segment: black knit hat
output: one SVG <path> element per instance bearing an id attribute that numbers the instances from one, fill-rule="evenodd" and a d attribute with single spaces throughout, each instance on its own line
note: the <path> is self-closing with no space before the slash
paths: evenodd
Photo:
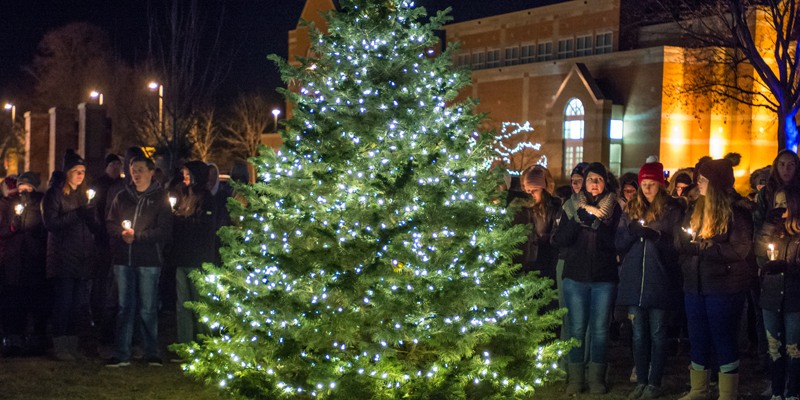
<path id="1" fill-rule="evenodd" d="M 31 185 L 34 189 L 38 188 L 41 182 L 40 178 L 38 173 L 31 171 L 27 171 L 19 176 L 17 182 L 17 187 L 23 184 Z"/>
<path id="2" fill-rule="evenodd" d="M 112 153 L 106 156 L 105 161 L 106 166 L 111 163 L 116 161 L 120 161 L 121 163 L 121 159 L 117 155 Z"/>
<path id="3" fill-rule="evenodd" d="M 589 173 L 594 173 L 600 175 L 604 181 L 608 182 L 608 175 L 606 167 L 601 163 L 597 162 L 593 162 L 587 166 L 584 172 L 584 177 L 587 178 Z"/>
<path id="4" fill-rule="evenodd" d="M 570 177 L 577 174 L 582 176 L 584 175 L 584 171 L 588 164 L 584 162 L 581 162 L 573 169 L 570 175 Z"/>
<path id="5" fill-rule="evenodd" d="M 199 186 L 205 186 L 208 181 L 209 177 L 209 169 L 208 165 L 204 162 L 200 161 L 191 161 L 184 164 L 184 168 L 188 170 L 192 178 L 192 184 Z"/>
<path id="6" fill-rule="evenodd" d="M 704 177 L 709 180 L 709 185 L 713 186 L 717 189 L 724 191 L 733 188 L 735 181 L 733 166 L 730 160 L 726 159 L 719 159 L 705 162 L 699 167 L 698 176 L 702 175 Z"/>
<path id="7" fill-rule="evenodd" d="M 85 166 L 85 160 L 77 154 L 75 152 L 73 149 L 67 149 L 65 153 L 64 158 L 63 171 L 67 172 L 76 166 L 80 165 Z"/>

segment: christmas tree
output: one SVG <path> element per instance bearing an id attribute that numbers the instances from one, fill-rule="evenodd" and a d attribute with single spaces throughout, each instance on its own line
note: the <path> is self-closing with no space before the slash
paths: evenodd
<path id="1" fill-rule="evenodd" d="M 511 259 L 528 233 L 529 226 L 512 227 L 504 206 L 505 193 L 495 189 L 503 179 L 481 165 L 491 156 L 492 134 L 475 131 L 484 116 L 471 113 L 474 103 L 448 104 L 469 81 L 469 72 L 451 67 L 452 47 L 436 58 L 432 49 L 438 40 L 432 31 L 449 19 L 444 11 L 424 23 L 425 10 L 407 1 L 342 0 L 339 12 L 326 14 L 329 27 L 327 35 L 311 26 L 312 54 L 294 66 L 274 56 L 286 82 L 299 90 L 282 92 L 295 107 L 283 136 L 283 149 L 251 159 L 257 170 L 256 184 L 236 186 L 244 202 L 230 201 L 229 208 L 238 225 L 221 230 L 223 266 L 205 265 L 205 273 L 193 275 L 204 301 L 193 306 L 214 332 L 197 345 L 173 347 L 187 360 L 184 369 L 239 396 L 254 398 L 396 399 L 505 398 L 530 395 L 535 386 L 559 377 L 554 364 L 566 345 L 551 341 L 561 313 L 541 314 L 538 310 L 554 298 L 551 282 L 532 274 L 520 277 Z"/>

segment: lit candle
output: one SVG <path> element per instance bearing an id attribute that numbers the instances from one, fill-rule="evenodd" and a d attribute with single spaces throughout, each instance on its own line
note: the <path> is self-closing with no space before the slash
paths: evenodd
<path id="1" fill-rule="evenodd" d="M 24 209 L 24 205 L 20 204 L 17 204 L 15 207 L 15 209 L 16 215 L 20 215 L 23 213 Z"/>
<path id="2" fill-rule="evenodd" d="M 131 221 L 129 220 L 124 220 L 122 223 L 122 227 L 126 230 L 131 229 Z"/>
<path id="3" fill-rule="evenodd" d="M 768 243 L 768 247 L 770 251 L 774 251 L 774 245 L 770 243 L 769 245 Z"/>
<path id="4" fill-rule="evenodd" d="M 639 222 L 643 227 L 645 224 L 645 220 L 643 219 L 640 219 Z"/>
<path id="5" fill-rule="evenodd" d="M 88 189 L 87 192 L 87 196 L 89 201 L 90 201 L 95 197 L 96 193 L 96 191 L 92 189 Z"/>
<path id="6" fill-rule="evenodd" d="M 170 197 L 169 200 L 170 203 L 172 208 L 174 208 L 177 202 L 177 199 L 174 197 Z"/>
<path id="7" fill-rule="evenodd" d="M 776 250 L 775 249 L 773 244 L 771 242 L 769 245 L 768 243 L 768 248 L 767 255 L 769 260 L 772 261 L 776 260 L 778 255 Z"/>

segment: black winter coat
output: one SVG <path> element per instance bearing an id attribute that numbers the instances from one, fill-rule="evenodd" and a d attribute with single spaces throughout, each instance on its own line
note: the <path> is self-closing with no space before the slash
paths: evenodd
<path id="1" fill-rule="evenodd" d="M 129 183 L 123 191 L 119 192 L 112 202 L 106 221 L 106 228 L 109 234 L 113 264 L 120 265 L 150 267 L 160 267 L 163 263 L 163 252 L 165 244 L 172 235 L 173 225 L 173 215 L 167 192 L 161 188 L 158 183 L 153 182 L 144 193 L 138 194 L 134 185 Z M 134 241 L 128 245 L 122 240 L 123 220 L 129 220 L 134 231 Z"/>
<path id="2" fill-rule="evenodd" d="M 189 187 L 182 187 L 178 194 L 175 215 L 174 213 L 172 243 L 170 253 L 170 261 L 175 267 L 184 268 L 201 268 L 203 263 L 215 263 L 216 246 L 215 246 L 218 218 L 217 214 L 218 210 L 210 192 L 201 185 L 193 185 Z"/>
<path id="3" fill-rule="evenodd" d="M 71 278 L 90 279 L 95 277 L 96 273 L 95 267 L 96 261 L 94 234 L 100 227 L 95 218 L 95 210 L 88 206 L 88 200 L 85 192 L 77 191 L 72 191 L 67 195 L 62 193 L 64 182 L 51 182 L 51 186 L 46 192 L 42 201 L 42 215 L 44 225 L 48 232 L 47 251 L 47 278 Z"/>
<path id="4" fill-rule="evenodd" d="M 531 207 L 533 200 L 529 198 L 519 198 L 512 202 L 511 206 L 522 206 L 514 215 L 513 224 L 531 224 L 532 229 L 525 242 L 520 245 L 523 253 L 515 258 L 513 262 L 522 264 L 520 272 L 540 271 L 540 275 L 556 281 L 556 267 L 558 260 L 558 249 L 550 244 L 556 217 L 560 209 L 561 203 L 558 198 L 551 198 L 550 211 L 545 215 L 536 215 Z"/>
<path id="5" fill-rule="evenodd" d="M 31 286 L 43 283 L 46 277 L 46 263 L 47 233 L 42 222 L 41 205 L 43 194 L 38 192 L 22 193 L 0 201 L 0 238 L 5 243 L 0 264 L 3 273 L 0 277 L 0 282 L 5 285 L 16 286 Z M 16 214 L 15 209 L 18 204 L 22 204 L 24 208 L 21 215 Z"/>
<path id="6" fill-rule="evenodd" d="M 753 225 L 750 202 L 737 194 L 732 193 L 732 216 L 728 224 L 728 228 L 725 234 L 706 239 L 698 239 L 700 247 L 699 254 L 690 254 L 686 250 L 691 239 L 686 232 L 676 235 L 676 245 L 680 250 L 682 271 L 684 279 L 684 291 L 692 294 L 705 295 L 732 294 L 750 290 L 757 276 L 757 268 L 752 257 Z M 690 223 L 695 204 L 688 211 L 682 224 L 682 229 L 690 228 Z"/>
<path id="7" fill-rule="evenodd" d="M 770 222 L 764 222 L 761 229 L 756 237 L 755 252 L 757 256 L 767 258 L 767 249 L 769 244 L 773 244 L 778 253 L 777 260 L 786 260 L 786 269 L 771 271 L 769 263 L 765 264 L 761 274 L 761 284 L 760 307 L 767 310 L 781 312 L 800 312 L 800 235 L 789 236 L 783 227 Z"/>
<path id="8" fill-rule="evenodd" d="M 631 219 L 627 211 L 623 213 L 616 234 L 616 245 L 619 252 L 625 254 L 620 271 L 620 283 L 618 289 L 617 304 L 627 306 L 637 306 L 645 308 L 676 309 L 682 305 L 682 280 L 677 250 L 674 245 L 674 237 L 680 230 L 680 224 L 684 216 L 684 209 L 675 199 L 669 198 L 665 211 L 660 219 L 650 222 L 647 227 L 660 233 L 658 240 L 649 240 L 633 235 L 629 228 Z"/>
<path id="9" fill-rule="evenodd" d="M 576 194 L 567 200 L 559 213 L 552 237 L 552 244 L 564 250 L 564 266 L 562 277 L 579 282 L 589 283 L 602 282 L 618 282 L 618 274 L 614 238 L 621 214 L 621 209 L 618 203 L 614 201 L 612 213 L 595 228 L 581 223 L 577 217 L 569 218 L 566 209 L 577 210 Z"/>

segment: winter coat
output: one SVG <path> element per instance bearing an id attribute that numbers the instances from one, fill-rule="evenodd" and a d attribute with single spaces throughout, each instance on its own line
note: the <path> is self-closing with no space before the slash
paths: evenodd
<path id="1" fill-rule="evenodd" d="M 88 200 L 85 192 L 72 191 L 66 196 L 62 190 L 67 177 L 62 173 L 54 173 L 54 178 L 42 201 L 42 214 L 44 226 L 48 230 L 47 253 L 47 278 L 68 278 L 91 279 L 95 274 L 95 250 L 94 233 L 100 228 L 95 218 L 95 211 L 88 204 Z"/>
<path id="2" fill-rule="evenodd" d="M 579 208 L 579 196 L 584 192 L 573 195 L 564 205 L 559 214 L 552 238 L 552 244 L 564 249 L 564 266 L 562 277 L 579 282 L 589 283 L 602 282 L 618 282 L 618 277 L 615 242 L 614 244 L 615 233 L 621 216 L 621 209 L 612 193 L 606 192 L 594 200 L 593 204 L 597 204 L 607 196 L 612 196 L 613 204 L 608 216 L 600 220 L 595 220 L 591 226 L 582 223 L 575 213 Z"/>
<path id="3" fill-rule="evenodd" d="M 165 244 L 173 233 L 172 211 L 166 191 L 160 188 L 159 183 L 153 182 L 144 193 L 138 193 L 134 185 L 130 184 L 112 200 L 112 204 L 106 220 L 106 227 L 109 234 L 113 264 L 120 265 L 150 267 L 160 267 L 163 262 L 163 252 Z M 134 241 L 129 244 L 124 242 L 122 235 L 123 228 L 121 223 L 125 220 L 129 220 L 134 231 Z"/>
<path id="4" fill-rule="evenodd" d="M 616 245 L 619 252 L 625 254 L 621 265 L 617 304 L 627 306 L 637 306 L 645 308 L 678 309 L 682 304 L 681 276 L 677 250 L 674 245 L 674 238 L 680 231 L 679 227 L 684 215 L 684 210 L 677 200 L 670 197 L 667 201 L 665 210 L 661 218 L 650 222 L 647 227 L 658 232 L 660 236 L 654 241 L 635 236 L 630 230 L 631 217 L 627 212 L 623 212 L 616 234 Z"/>
<path id="5" fill-rule="evenodd" d="M 43 194 L 38 192 L 31 192 L 13 196 L 0 201 L 0 238 L 4 243 L 4 248 L 0 262 L 0 269 L 3 273 L 0 277 L 0 281 L 3 285 L 16 286 L 33 286 L 44 282 L 46 275 L 46 264 L 47 232 L 44 227 L 42 221 L 41 205 Z M 17 215 L 15 209 L 18 204 L 22 204 L 24 208 L 21 215 Z"/>
<path id="6" fill-rule="evenodd" d="M 203 184 L 180 188 L 177 198 L 176 210 L 173 222 L 173 234 L 170 253 L 170 260 L 173 266 L 184 268 L 200 268 L 203 263 L 213 263 L 217 252 L 215 246 L 218 216 L 216 214 L 218 210 L 209 191 L 205 188 Z"/>
<path id="7" fill-rule="evenodd" d="M 556 266 L 558 259 L 558 249 L 549 243 L 551 238 L 556 217 L 560 209 L 561 201 L 557 198 L 551 198 L 550 209 L 546 215 L 538 215 L 533 212 L 533 198 L 519 198 L 512 202 L 511 207 L 522 207 L 515 213 L 513 224 L 531 224 L 532 229 L 525 242 L 521 243 L 522 254 L 514 258 L 514 262 L 522 265 L 520 272 L 540 271 L 540 275 L 556 281 Z"/>
<path id="8" fill-rule="evenodd" d="M 757 271 L 752 255 L 753 224 L 750 201 L 732 192 L 732 214 L 726 233 L 705 239 L 699 239 L 699 255 L 687 251 L 691 238 L 686 232 L 677 235 L 676 244 L 680 250 L 685 292 L 700 295 L 733 294 L 748 291 L 755 282 Z M 681 226 L 684 230 L 689 228 L 695 204 L 686 214 Z"/>
<path id="9" fill-rule="evenodd" d="M 782 312 L 800 312 L 800 235 L 791 236 L 787 234 L 784 227 L 770 222 L 764 222 L 760 231 L 756 236 L 755 253 L 758 257 L 767 258 L 768 245 L 773 244 L 778 253 L 776 259 L 786 261 L 785 267 L 778 270 L 773 270 L 770 264 L 764 264 L 761 275 L 761 284 L 760 307 L 767 310 Z"/>

